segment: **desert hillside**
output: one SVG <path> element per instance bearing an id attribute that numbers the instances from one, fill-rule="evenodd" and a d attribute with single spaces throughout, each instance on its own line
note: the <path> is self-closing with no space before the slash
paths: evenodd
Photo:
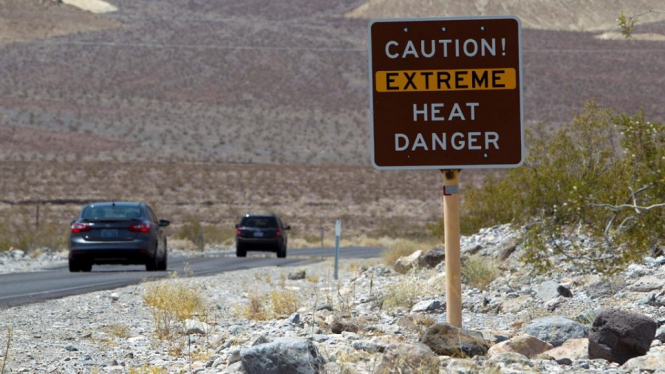
<path id="1" fill-rule="evenodd" d="M 650 10 L 663 10 L 663 3 L 659 0 L 588 0 L 584 1 L 574 0 L 510 0 L 500 1 L 478 0 L 465 1 L 447 0 L 370 0 L 346 14 L 350 17 L 367 19 L 376 18 L 444 17 L 482 16 L 489 15 L 516 15 L 520 17 L 525 28 L 545 30 L 572 31 L 604 31 L 616 29 L 616 19 L 622 10 L 627 15 L 634 15 L 643 13 Z M 665 19 L 665 14 L 659 13 L 650 13 L 641 17 L 641 22 L 648 23 Z"/>
<path id="2" fill-rule="evenodd" d="M 204 222 L 228 226 L 247 210 L 283 212 L 295 227 L 313 229 L 347 212 L 357 232 L 393 231 L 391 224 L 412 232 L 440 218 L 440 175 L 437 171 L 374 172 L 370 165 L 369 142 L 367 27 L 369 18 L 515 13 L 524 21 L 523 37 L 524 113 L 527 127 L 542 121 L 552 128 L 571 120 L 573 112 L 593 98 L 601 105 L 630 113 L 643 109 L 651 121 L 665 121 L 665 74 L 665 41 L 615 38 L 609 41 L 597 38 L 613 26 L 620 8 L 629 14 L 655 8 L 659 1 L 570 1 L 446 2 L 287 0 L 151 1 L 109 0 L 112 12 L 96 13 L 52 0 L 0 0 L 0 188 L 5 192 L 0 203 L 4 215 L 32 221 L 37 201 L 52 201 L 51 214 L 66 224 L 84 199 L 143 199 L 158 202 L 163 215 L 173 219 L 175 228 L 191 213 Z M 645 16 L 634 32 L 665 36 L 663 13 Z M 488 171 L 464 171 L 461 184 L 479 183 Z M 190 179 L 176 175 L 201 168 L 200 177 Z M 139 187 L 125 184 L 139 180 Z"/>

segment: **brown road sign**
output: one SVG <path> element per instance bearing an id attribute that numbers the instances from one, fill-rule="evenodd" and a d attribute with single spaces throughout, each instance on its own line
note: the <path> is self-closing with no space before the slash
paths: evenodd
<path id="1" fill-rule="evenodd" d="M 372 131 L 372 163 L 376 169 L 435 169 L 504 168 L 521 166 L 524 158 L 522 90 L 521 25 L 519 18 L 511 16 L 422 19 L 382 19 L 370 21 L 369 28 L 370 111 Z"/>

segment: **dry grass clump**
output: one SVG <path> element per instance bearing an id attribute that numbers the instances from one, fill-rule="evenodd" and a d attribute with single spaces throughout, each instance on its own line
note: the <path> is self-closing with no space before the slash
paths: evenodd
<path id="1" fill-rule="evenodd" d="M 468 285 L 476 288 L 480 290 L 485 290 L 493 280 L 499 276 L 499 268 L 495 261 L 489 258 L 478 255 L 474 255 L 465 260 L 461 268 L 461 273 L 463 281 Z"/>
<path id="2" fill-rule="evenodd" d="M 128 371 L 128 374 L 165 374 L 169 371 L 165 368 L 154 366 L 147 366 L 145 365 L 137 368 L 135 367 L 130 367 Z"/>
<path id="3" fill-rule="evenodd" d="M 125 339 L 130 337 L 131 335 L 129 326 L 120 324 L 112 324 L 102 328 L 101 331 L 102 331 L 116 337 Z"/>
<path id="4" fill-rule="evenodd" d="M 410 255 L 419 250 L 426 251 L 429 247 L 429 245 L 424 243 L 407 240 L 402 239 L 395 241 L 387 247 L 382 256 L 383 260 L 386 265 L 390 266 L 394 265 L 397 260 L 402 257 Z"/>
<path id="5" fill-rule="evenodd" d="M 382 307 L 387 308 L 403 307 L 410 308 L 423 296 L 429 296 L 440 295 L 445 292 L 445 283 L 429 283 L 425 281 L 434 276 L 434 270 L 419 271 L 414 269 L 404 277 L 398 283 L 390 284 L 384 289 L 381 301 Z"/>
<path id="6" fill-rule="evenodd" d="M 274 315 L 277 316 L 288 316 L 297 311 L 301 306 L 298 295 L 292 291 L 284 290 L 273 290 L 270 294 L 271 307 Z"/>
<path id="7" fill-rule="evenodd" d="M 204 300 L 200 295 L 198 286 L 184 279 L 179 279 L 175 271 L 168 280 L 164 281 L 154 282 L 146 285 L 146 289 L 143 295 L 143 299 L 147 305 L 151 307 L 156 326 L 156 334 L 161 339 L 168 339 L 173 338 L 175 334 L 184 332 L 185 325 L 185 321 L 198 314 L 205 314 L 206 308 Z"/>

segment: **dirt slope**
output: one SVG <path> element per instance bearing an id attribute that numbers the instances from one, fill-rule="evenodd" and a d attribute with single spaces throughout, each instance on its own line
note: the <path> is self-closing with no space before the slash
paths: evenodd
<path id="1" fill-rule="evenodd" d="M 76 7 L 50 0 L 0 0 L 0 44 L 12 42 L 51 38 L 64 35 L 114 28 L 120 26 L 118 22 L 98 16 L 90 12 L 82 10 Z"/>
<path id="2" fill-rule="evenodd" d="M 504 0 L 500 1 L 480 0 L 370 0 L 359 7 L 347 13 L 348 17 L 369 19 L 376 18 L 442 17 L 449 16 L 469 16 L 514 14 L 520 17 L 525 28 L 548 30 L 583 31 L 603 31 L 616 28 L 616 19 L 621 10 L 628 15 L 638 14 L 650 10 L 664 9 L 662 0 Z M 641 22 L 651 22 L 665 19 L 665 13 L 652 13 L 642 17 Z"/>

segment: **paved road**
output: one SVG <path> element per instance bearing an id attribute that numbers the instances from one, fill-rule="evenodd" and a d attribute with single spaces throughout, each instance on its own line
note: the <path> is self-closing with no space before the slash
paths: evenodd
<path id="1" fill-rule="evenodd" d="M 18 305 L 38 302 L 67 296 L 117 288 L 139 283 L 145 280 L 164 278 L 173 270 L 183 275 L 185 266 L 189 267 L 195 276 L 213 275 L 222 272 L 270 266 L 295 266 L 302 267 L 326 258 L 334 257 L 334 248 L 313 248 L 309 249 L 289 250 L 288 258 L 279 258 L 259 252 L 249 252 L 247 258 L 237 258 L 233 256 L 201 257 L 169 257 L 168 272 L 146 272 L 144 266 L 100 265 L 94 266 L 91 273 L 70 273 L 65 265 L 44 271 L 4 274 L 0 275 L 0 309 Z M 348 247 L 340 249 L 340 259 L 380 257 L 384 248 L 370 247 Z"/>

